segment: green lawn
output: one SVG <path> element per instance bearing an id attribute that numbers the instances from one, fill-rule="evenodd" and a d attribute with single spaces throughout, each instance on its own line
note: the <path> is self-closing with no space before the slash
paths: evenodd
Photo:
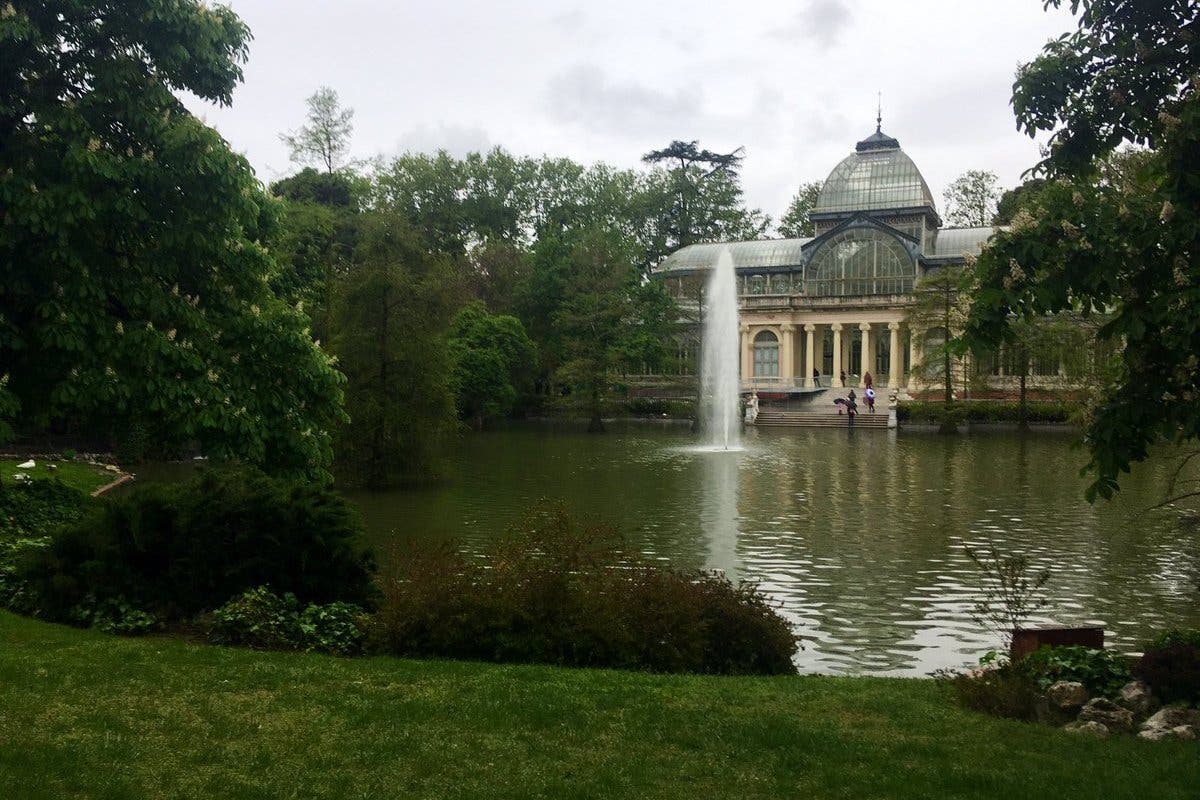
<path id="1" fill-rule="evenodd" d="M 67 485 L 89 495 L 93 490 L 114 481 L 119 475 L 94 465 L 72 461 L 47 461 L 35 458 L 36 467 L 32 469 L 20 469 L 17 465 L 27 459 L 0 459 L 0 478 L 7 482 L 11 482 L 13 474 L 20 472 L 26 473 L 32 478 L 57 478 Z M 56 469 L 51 471 L 48 467 L 49 463 L 56 465 Z"/>
<path id="2" fill-rule="evenodd" d="M 979 716 L 958 709 L 931 681 L 894 679 L 677 677 L 603 671 L 259 653 L 158 639 L 120 639 L 0 614 L 0 796 L 16 798 L 385 798 L 816 798 L 1195 798 L 1200 784 L 1200 743 L 1089 740 L 1054 730 Z"/>

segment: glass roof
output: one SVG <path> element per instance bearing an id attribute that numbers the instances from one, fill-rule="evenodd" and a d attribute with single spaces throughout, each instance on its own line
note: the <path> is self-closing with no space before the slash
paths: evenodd
<path id="1" fill-rule="evenodd" d="M 944 228 L 937 230 L 933 257 L 960 257 L 964 255 L 978 255 L 986 242 L 994 233 L 1002 229 L 990 227 L 978 227 L 974 228 Z"/>
<path id="2" fill-rule="evenodd" d="M 714 266 L 723 248 L 729 249 L 736 268 L 761 268 L 799 266 L 801 262 L 801 249 L 811 238 L 784 239 L 700 244 L 690 245 L 674 252 L 655 268 L 656 272 L 679 270 L 707 270 Z"/>
<path id="3" fill-rule="evenodd" d="M 824 184 L 815 207 L 814 212 L 844 212 L 922 207 L 936 208 L 931 192 L 915 164 L 898 146 L 895 140 L 878 133 L 879 141 L 864 140 L 858 149 L 835 167 Z M 862 148 L 865 143 L 872 146 Z"/>

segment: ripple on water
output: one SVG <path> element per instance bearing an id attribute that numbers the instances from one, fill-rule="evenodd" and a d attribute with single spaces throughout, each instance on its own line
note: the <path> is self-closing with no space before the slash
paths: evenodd
<path id="1" fill-rule="evenodd" d="M 971 619 L 971 606 L 982 594 L 982 582 L 966 548 L 1025 552 L 1034 568 L 1051 570 L 1047 605 L 1035 622 L 1104 625 L 1115 645 L 1133 652 L 1153 629 L 1169 625 L 1200 626 L 1194 588 L 1200 584 L 1200 538 L 1179 525 L 1176 511 L 1134 512 L 1155 502 L 1172 462 L 1142 464 L 1123 485 L 1120 506 L 1086 504 L 1077 472 L 1082 456 L 1065 437 L 969 436 L 952 440 L 914 435 L 850 438 L 839 430 L 746 431 L 741 452 L 698 452 L 686 432 L 665 428 L 593 436 L 540 429 L 504 431 L 465 438 L 447 486 L 354 496 L 382 555 L 392 539 L 416 536 L 462 539 L 477 554 L 543 498 L 564 502 L 580 517 L 607 521 L 622 530 L 628 546 L 676 567 L 722 569 L 732 580 L 753 579 L 777 601 L 806 644 L 795 659 L 803 671 L 913 675 L 970 662 L 997 642 Z"/>

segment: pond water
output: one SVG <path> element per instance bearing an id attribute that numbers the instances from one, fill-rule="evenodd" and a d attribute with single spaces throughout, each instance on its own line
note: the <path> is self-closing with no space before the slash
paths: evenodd
<path id="1" fill-rule="evenodd" d="M 1200 533 L 1175 510 L 1147 511 L 1161 496 L 1173 462 L 1163 459 L 1137 467 L 1115 502 L 1088 505 L 1078 471 L 1085 458 L 1068 435 L 999 433 L 952 436 L 833 429 L 749 430 L 741 453 L 707 453 L 688 450 L 694 440 L 684 427 L 633 425 L 600 436 L 553 428 L 522 428 L 466 437 L 453 454 L 452 481 L 434 488 L 351 495 L 363 511 L 372 541 L 382 551 L 404 537 L 447 537 L 479 550 L 543 499 L 563 503 L 578 517 L 615 525 L 634 549 L 679 567 L 723 570 L 732 580 L 751 579 L 780 604 L 805 641 L 795 660 L 803 672 L 921 675 L 940 668 L 972 663 L 998 639 L 969 618 L 983 581 L 965 548 L 993 544 L 1002 552 L 1024 552 L 1036 568 L 1050 568 L 1049 602 L 1034 622 L 1105 625 L 1109 642 L 1132 652 L 1147 633 L 1169 625 L 1200 626 Z"/>

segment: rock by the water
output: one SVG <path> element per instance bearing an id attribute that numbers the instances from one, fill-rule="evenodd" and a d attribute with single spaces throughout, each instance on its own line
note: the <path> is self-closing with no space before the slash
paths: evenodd
<path id="1" fill-rule="evenodd" d="M 1058 681 L 1050 686 L 1045 693 L 1047 700 L 1055 707 L 1064 711 L 1079 710 L 1089 699 L 1089 693 L 1082 683 L 1069 681 Z"/>
<path id="2" fill-rule="evenodd" d="M 1136 680 L 1126 684 L 1119 692 L 1118 704 L 1131 711 L 1136 716 L 1142 716 L 1148 714 L 1156 707 L 1157 703 L 1148 686 L 1141 681 Z"/>
<path id="3" fill-rule="evenodd" d="M 1139 737 L 1150 740 L 1158 740 L 1167 738 L 1192 739 L 1200 738 L 1200 710 L 1177 706 L 1169 706 L 1161 709 L 1144 721 L 1140 727 Z"/>
<path id="4" fill-rule="evenodd" d="M 1067 724 L 1063 729 L 1071 732 L 1085 734 L 1101 738 L 1107 738 L 1110 734 L 1109 728 L 1105 725 L 1099 722 L 1090 720 L 1086 721 L 1078 721 Z"/>
<path id="5" fill-rule="evenodd" d="M 1133 730 L 1134 720 L 1132 712 L 1105 698 L 1094 698 L 1085 704 L 1078 717 L 1078 722 L 1086 722 L 1091 721 L 1101 723 L 1111 732 L 1124 732 Z"/>

